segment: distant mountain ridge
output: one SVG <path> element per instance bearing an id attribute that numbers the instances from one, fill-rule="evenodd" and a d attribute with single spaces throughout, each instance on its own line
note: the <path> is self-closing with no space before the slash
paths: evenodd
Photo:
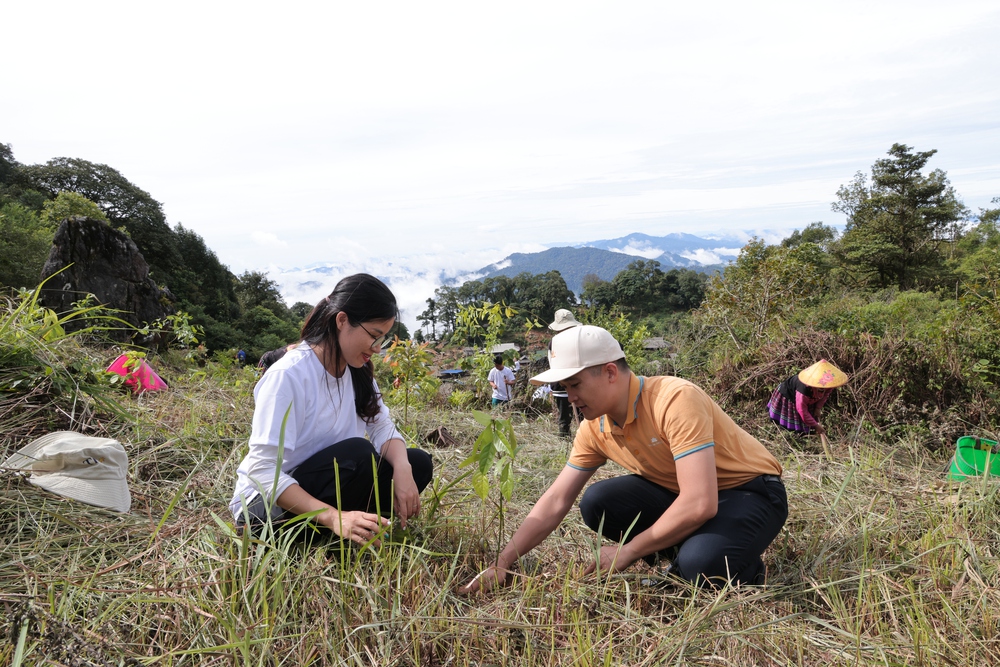
<path id="1" fill-rule="evenodd" d="M 745 242 L 745 238 L 731 237 L 709 239 L 685 233 L 677 233 L 657 237 L 635 232 L 618 238 L 586 242 L 570 246 L 555 246 L 536 253 L 515 253 L 477 270 L 468 264 L 468 259 L 451 253 L 427 254 L 411 257 L 396 257 L 389 261 L 384 258 L 344 259 L 301 267 L 277 269 L 272 277 L 279 283 L 282 295 L 289 304 L 301 301 L 314 304 L 327 295 L 340 277 L 363 271 L 377 276 L 390 286 L 397 298 L 403 320 L 411 329 L 417 326 L 416 316 L 426 308 L 426 301 L 442 285 L 456 286 L 466 281 L 499 275 L 514 276 L 523 272 L 535 274 L 558 270 L 573 293 L 581 294 L 585 275 L 594 274 L 608 281 L 637 259 L 656 259 L 664 270 L 677 267 L 706 271 L 718 270 L 735 258 Z"/>
<path id="2" fill-rule="evenodd" d="M 605 280 L 611 280 L 631 263 L 638 259 L 657 260 L 664 271 L 673 268 L 686 268 L 702 271 L 715 271 L 736 257 L 745 241 L 731 237 L 708 239 L 684 233 L 677 233 L 659 237 L 638 233 L 634 233 L 620 238 L 596 241 L 573 246 L 553 247 L 539 253 L 514 253 L 500 261 L 482 268 L 476 272 L 480 279 L 500 275 L 512 277 L 521 273 L 540 274 L 555 270 L 559 271 L 570 290 L 578 294 L 582 291 L 584 277 L 591 273 Z"/>

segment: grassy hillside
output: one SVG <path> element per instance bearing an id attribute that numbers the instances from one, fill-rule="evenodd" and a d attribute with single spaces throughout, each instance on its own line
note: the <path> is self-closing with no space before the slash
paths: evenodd
<path id="1" fill-rule="evenodd" d="M 769 581 L 764 587 L 707 591 L 642 586 L 641 578 L 655 572 L 643 563 L 603 581 L 579 574 L 598 545 L 575 511 L 523 564 L 511 588 L 470 600 L 453 592 L 480 569 L 562 467 L 569 449 L 549 413 L 508 413 L 523 450 L 515 460 L 516 488 L 500 536 L 496 494 L 484 506 L 463 480 L 444 493 L 481 429 L 467 408 L 457 409 L 442 397 L 410 411 L 406 431 L 420 435 L 444 425 L 459 443 L 453 449 L 428 447 L 434 456 L 438 494 L 425 490 L 423 516 L 404 532 L 397 527 L 380 547 L 358 548 L 324 540 L 308 548 L 289 533 L 259 540 L 235 533 L 226 507 L 249 430 L 255 373 L 224 361 L 198 365 L 176 350 L 150 360 L 171 385 L 170 391 L 133 397 L 98 373 L 117 352 L 93 344 L 91 336 L 59 337 L 41 321 L 12 315 L 12 302 L 0 328 L 0 457 L 5 458 L 33 437 L 62 428 L 118 438 L 129 452 L 132 511 L 124 515 L 61 499 L 7 473 L 0 477 L 0 634 L 0 664 L 170 665 L 664 665 L 1000 665 L 1000 499 L 995 481 L 982 477 L 955 484 L 944 479 L 948 447 L 927 447 L 927 431 L 867 428 L 857 407 L 862 388 L 851 386 L 828 420 L 834 455 L 827 459 L 817 444 L 780 435 L 726 375 L 716 377 L 713 391 L 783 463 L 791 510 L 787 525 L 765 556 Z M 697 358 L 685 351 L 678 365 Z M 597 478 L 619 473 L 608 466 Z"/>

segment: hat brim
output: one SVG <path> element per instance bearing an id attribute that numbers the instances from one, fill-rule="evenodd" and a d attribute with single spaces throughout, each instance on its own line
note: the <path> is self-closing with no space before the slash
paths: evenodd
<path id="1" fill-rule="evenodd" d="M 129 511 L 131 504 L 131 499 L 126 480 L 90 480 L 53 474 L 32 475 L 28 480 L 32 484 L 55 494 L 91 505 L 110 509 L 117 512 L 125 513 Z"/>
<path id="2" fill-rule="evenodd" d="M 44 435 L 30 442 L 5 460 L 2 467 L 7 468 L 21 470 L 29 472 L 34 464 L 38 459 L 38 455 L 41 450 L 50 444 L 58 441 L 69 436 L 73 436 L 78 435 L 73 432 L 65 431 L 59 431 Z"/>
<path id="3" fill-rule="evenodd" d="M 584 370 L 587 367 L 579 367 L 577 368 L 569 368 L 551 369 L 529 379 L 529 382 L 534 385 L 540 385 L 547 384 L 564 380 Z"/>
<path id="4" fill-rule="evenodd" d="M 565 322 L 557 325 L 554 323 L 549 324 L 548 328 L 553 331 L 560 332 L 573 327 L 580 326 L 579 322 Z"/>

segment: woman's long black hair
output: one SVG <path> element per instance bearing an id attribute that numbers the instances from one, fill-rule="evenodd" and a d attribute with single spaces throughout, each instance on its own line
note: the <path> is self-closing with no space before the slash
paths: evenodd
<path id="1" fill-rule="evenodd" d="M 352 327 L 373 320 L 382 320 L 398 317 L 398 310 L 395 297 L 385 284 L 373 276 L 361 273 L 348 276 L 339 281 L 332 292 L 319 303 L 308 316 L 301 331 L 301 339 L 311 345 L 321 344 L 323 352 L 321 360 L 326 368 L 339 368 L 342 356 L 338 338 L 336 319 L 338 312 L 345 312 Z M 373 361 L 369 360 L 362 368 L 347 367 L 350 373 L 355 395 L 355 405 L 357 414 L 369 423 L 379 412 L 379 396 L 374 387 Z"/>

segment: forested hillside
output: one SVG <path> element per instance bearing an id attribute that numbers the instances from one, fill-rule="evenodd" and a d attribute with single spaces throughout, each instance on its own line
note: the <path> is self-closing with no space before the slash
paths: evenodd
<path id="1" fill-rule="evenodd" d="M 193 324 L 203 328 L 206 348 L 216 351 L 244 348 L 252 358 L 295 339 L 303 314 L 312 304 L 295 304 L 290 308 L 283 302 L 275 282 L 255 270 L 236 277 L 196 233 L 179 224 L 169 227 L 160 203 L 112 167 L 75 158 L 55 158 L 42 165 L 23 165 L 16 161 L 11 146 L 0 144 L 0 287 L 33 288 L 44 278 L 41 274 L 58 223 L 72 215 L 90 215 L 126 232 L 139 248 L 150 267 L 151 277 L 176 297 L 175 309 L 189 313 Z"/>
<path id="2" fill-rule="evenodd" d="M 898 143 L 865 174 L 859 173 L 838 191 L 833 207 L 849 216 L 843 235 L 819 222 L 797 231 L 775 247 L 756 240 L 746 245 L 735 262 L 710 281 L 704 302 L 694 313 L 678 365 L 687 373 L 705 375 L 716 393 L 748 407 L 763 405 L 776 382 L 811 359 L 833 359 L 853 375 L 851 392 L 840 407 L 861 427 L 920 432 L 930 447 L 947 447 L 957 434 L 976 428 L 996 430 L 1000 425 L 1000 249 L 999 208 L 967 211 L 943 170 L 925 171 L 934 151 L 919 152 Z"/>
<path id="3" fill-rule="evenodd" d="M 537 275 L 556 270 L 562 275 L 569 289 L 577 294 L 581 290 L 585 275 L 592 273 L 609 280 L 626 267 L 634 258 L 627 255 L 594 248 L 557 247 L 533 254 L 515 253 L 504 259 L 511 264 L 502 269 L 494 269 L 487 272 L 486 279 L 501 276 L 512 278 L 521 274 Z M 483 272 L 490 268 L 486 267 Z"/>

